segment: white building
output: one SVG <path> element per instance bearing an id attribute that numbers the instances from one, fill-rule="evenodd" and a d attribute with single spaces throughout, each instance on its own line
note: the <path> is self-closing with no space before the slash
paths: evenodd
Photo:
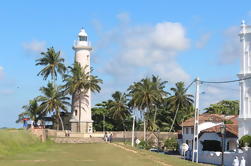
<path id="1" fill-rule="evenodd" d="M 198 153 L 200 157 L 205 151 L 221 151 L 221 141 L 222 139 L 220 131 L 220 127 L 222 124 L 224 120 L 232 124 L 226 124 L 226 129 L 225 146 L 225 151 L 233 151 L 237 149 L 238 130 L 238 126 L 237 117 L 235 116 L 227 116 L 215 114 L 201 114 L 199 117 L 199 123 L 198 127 L 199 135 L 199 144 Z M 182 130 L 181 134 L 179 137 L 179 142 L 180 146 L 183 143 L 187 143 L 189 147 L 189 152 L 187 152 L 187 156 L 190 160 L 192 156 L 193 139 L 194 125 L 194 118 L 190 118 L 182 123 L 181 125 L 183 129 Z M 199 157 L 199 162 L 206 162 L 203 160 L 204 159 Z"/>
<path id="2" fill-rule="evenodd" d="M 72 96 L 73 100 L 72 101 L 72 119 L 70 120 L 71 124 L 71 130 L 74 132 L 88 133 L 92 133 L 93 132 L 92 127 L 93 119 L 92 121 L 91 110 L 91 94 L 90 90 L 86 92 L 87 91 L 83 90 L 80 98 L 79 95 Z M 81 30 L 78 35 L 78 39 L 74 42 L 73 49 L 75 52 L 75 62 L 76 62 L 80 63 L 81 67 L 85 69 L 85 72 L 90 72 L 90 52 L 92 49 L 87 39 L 88 36 L 84 29 L 81 29 Z M 81 105 L 81 109 L 79 109 L 80 107 Z"/>
<path id="3" fill-rule="evenodd" d="M 241 43 L 242 43 L 241 56 L 241 70 L 239 75 L 238 73 L 238 77 L 241 79 L 245 79 L 240 82 L 240 107 L 239 120 L 238 118 L 239 124 L 239 131 L 238 135 L 240 139 L 243 135 L 251 135 L 251 79 L 246 79 L 251 77 L 251 54 L 250 56 L 251 48 L 251 26 L 247 26 L 244 21 L 242 21 L 241 26 L 241 30 L 239 34 Z"/>

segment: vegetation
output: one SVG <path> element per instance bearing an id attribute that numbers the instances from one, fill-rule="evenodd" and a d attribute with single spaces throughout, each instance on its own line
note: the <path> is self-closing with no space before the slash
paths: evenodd
<path id="1" fill-rule="evenodd" d="M 37 99 L 33 99 L 29 101 L 29 104 L 22 107 L 24 110 L 25 111 L 20 114 L 19 114 L 18 118 L 17 123 L 22 121 L 22 119 L 27 118 L 28 118 L 34 121 L 35 123 L 44 116 L 44 114 L 41 110 L 41 108 L 38 103 Z"/>
<path id="2" fill-rule="evenodd" d="M 79 166 L 95 166 L 99 165 L 106 166 L 118 166 L 116 165 L 124 166 L 129 166 L 127 165 L 136 166 L 143 166 L 164 165 L 159 162 L 165 163 L 166 165 L 181 166 L 196 166 L 201 164 L 194 163 L 172 156 L 149 152 L 145 150 L 140 150 L 131 148 L 128 146 L 124 146 L 125 149 L 115 146 L 111 144 L 52 144 L 45 150 L 35 150 L 35 147 L 39 147 L 34 145 L 34 151 L 21 151 L 24 153 L 14 154 L 16 155 L 3 156 L 0 160 L 0 165 L 7 166 L 35 166 L 39 165 L 48 166 L 53 166 L 57 165 L 64 166 L 74 165 Z M 134 153 L 128 150 L 132 150 L 137 153 Z M 123 146 L 122 144 L 118 146 Z"/>
<path id="3" fill-rule="evenodd" d="M 66 68 L 63 62 L 64 62 L 64 59 L 62 58 L 61 57 L 60 51 L 56 52 L 53 47 L 47 49 L 47 52 L 41 52 L 41 54 L 43 57 L 36 60 L 36 65 L 45 66 L 38 74 L 39 75 L 43 76 L 44 80 L 46 80 L 50 74 L 51 77 L 51 80 L 54 84 L 57 77 L 58 73 L 62 75 L 64 75 Z"/>
<path id="4" fill-rule="evenodd" d="M 167 150 L 175 151 L 179 149 L 177 139 L 175 138 L 168 138 L 170 139 L 166 139 L 164 143 L 164 146 L 166 149 Z"/>
<path id="5" fill-rule="evenodd" d="M 175 94 L 169 98 L 170 105 L 173 111 L 175 111 L 175 113 L 173 121 L 170 129 L 169 132 L 171 132 L 177 116 L 177 114 L 179 111 L 180 110 L 185 110 L 192 107 L 193 101 L 193 96 L 190 94 L 186 94 L 186 91 L 184 82 L 180 82 L 176 83 L 176 88 L 171 88 L 171 91 Z"/>
<path id="6" fill-rule="evenodd" d="M 44 114 L 54 113 L 57 117 L 58 120 L 60 120 L 62 128 L 64 131 L 64 127 L 62 119 L 60 115 L 60 111 L 67 111 L 67 106 L 71 105 L 70 104 L 69 101 L 68 103 L 69 97 L 66 97 L 62 87 L 54 85 L 55 84 L 49 83 L 48 83 L 47 87 L 44 87 L 40 88 L 41 93 L 42 91 L 43 96 L 39 96 L 38 95 L 37 100 L 41 102 L 40 108 L 41 108 Z M 57 123 L 57 131 L 59 128 L 59 123 Z"/>
<path id="7" fill-rule="evenodd" d="M 234 115 L 238 115 L 239 113 L 239 101 L 237 100 L 223 100 L 215 104 L 211 104 L 210 107 L 206 108 L 205 107 L 206 113 L 217 114 Z"/>
<path id="8" fill-rule="evenodd" d="M 144 131 L 148 130 L 149 131 L 153 132 L 158 130 L 162 131 L 166 131 L 171 130 L 172 127 L 175 131 L 180 128 L 179 124 L 183 121 L 191 117 L 194 111 L 192 106 L 193 102 L 193 96 L 186 93 L 185 84 L 182 82 L 178 82 L 174 88 L 171 88 L 173 95 L 166 90 L 166 86 L 167 81 L 163 81 L 158 77 L 153 75 L 151 78 L 146 77 L 138 82 L 134 82 L 128 89 L 127 94 L 120 92 L 115 92 L 112 96 L 112 98 L 108 100 L 98 104 L 92 110 L 95 130 L 104 130 L 104 128 L 108 130 L 124 129 L 116 126 L 125 126 L 127 130 L 131 130 L 132 122 L 132 110 L 137 111 L 143 116 L 143 124 L 140 118 L 136 122 L 136 128 L 141 130 L 144 125 Z M 120 116 L 119 120 L 113 115 L 117 115 L 118 112 Z M 122 113 L 124 117 L 122 119 Z"/>
<path id="9" fill-rule="evenodd" d="M 13 155 L 18 153 L 31 152 L 43 150 L 47 149 L 51 143 L 49 142 L 45 143 L 41 143 L 41 142 L 37 137 L 30 135 L 30 133 L 29 132 L 24 130 L 8 129 L 1 129 L 0 132 L 0 161 L 2 157 L 7 156 Z"/>
<path id="10" fill-rule="evenodd" d="M 250 147 L 251 147 L 251 135 L 245 135 L 242 137 L 241 138 L 239 141 L 239 146 L 241 147 L 245 147 L 246 145 Z"/>

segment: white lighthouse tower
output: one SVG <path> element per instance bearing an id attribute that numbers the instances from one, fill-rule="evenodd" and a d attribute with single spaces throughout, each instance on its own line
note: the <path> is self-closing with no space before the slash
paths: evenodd
<path id="1" fill-rule="evenodd" d="M 241 55 L 241 69 L 240 74 L 238 74 L 239 79 L 243 79 L 240 83 L 240 109 L 238 123 L 239 121 L 238 136 L 240 138 L 245 135 L 251 135 L 251 79 L 246 79 L 251 77 L 251 50 L 251 27 L 246 25 L 244 21 L 242 21 L 241 26 L 241 30 L 239 34 L 241 43 L 242 44 Z"/>
<path id="2" fill-rule="evenodd" d="M 73 100 L 72 101 L 72 119 L 70 120 L 71 124 L 71 128 L 73 132 L 90 133 L 92 133 L 92 125 L 93 121 L 91 117 L 91 94 L 90 90 L 86 92 L 83 89 L 83 91 L 80 98 L 79 95 L 72 96 Z M 78 39 L 74 42 L 73 49 L 75 52 L 75 62 L 78 62 L 81 66 L 81 67 L 85 69 L 85 72 L 90 72 L 90 52 L 92 49 L 87 39 L 88 36 L 84 29 L 82 28 L 79 33 L 78 35 Z M 79 110 L 80 103 L 81 101 L 81 109 Z"/>

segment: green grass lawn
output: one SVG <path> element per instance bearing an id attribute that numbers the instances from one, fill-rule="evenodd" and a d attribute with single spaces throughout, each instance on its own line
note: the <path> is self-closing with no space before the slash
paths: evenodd
<path id="1" fill-rule="evenodd" d="M 46 143 L 42 144 L 35 138 L 30 135 L 24 131 L 11 131 L 6 132 L 0 131 L 0 147 L 3 149 L 0 152 L 0 166 L 159 166 L 163 165 L 168 166 L 195 166 L 200 165 L 183 160 L 179 159 L 180 158 L 150 152 L 143 150 L 138 150 L 122 144 L 118 147 L 112 144 L 107 143 L 89 144 L 60 144 Z M 127 150 L 129 149 L 133 150 L 135 153 Z M 127 149 L 122 149 L 124 147 Z M 123 146 L 121 149 L 121 145 Z"/>

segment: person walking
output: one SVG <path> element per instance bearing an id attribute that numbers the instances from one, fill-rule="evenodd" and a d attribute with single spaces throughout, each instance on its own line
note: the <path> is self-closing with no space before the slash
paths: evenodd
<path id="1" fill-rule="evenodd" d="M 113 134 L 112 131 L 109 136 L 109 140 L 111 144 L 112 141 L 112 138 Z"/>

